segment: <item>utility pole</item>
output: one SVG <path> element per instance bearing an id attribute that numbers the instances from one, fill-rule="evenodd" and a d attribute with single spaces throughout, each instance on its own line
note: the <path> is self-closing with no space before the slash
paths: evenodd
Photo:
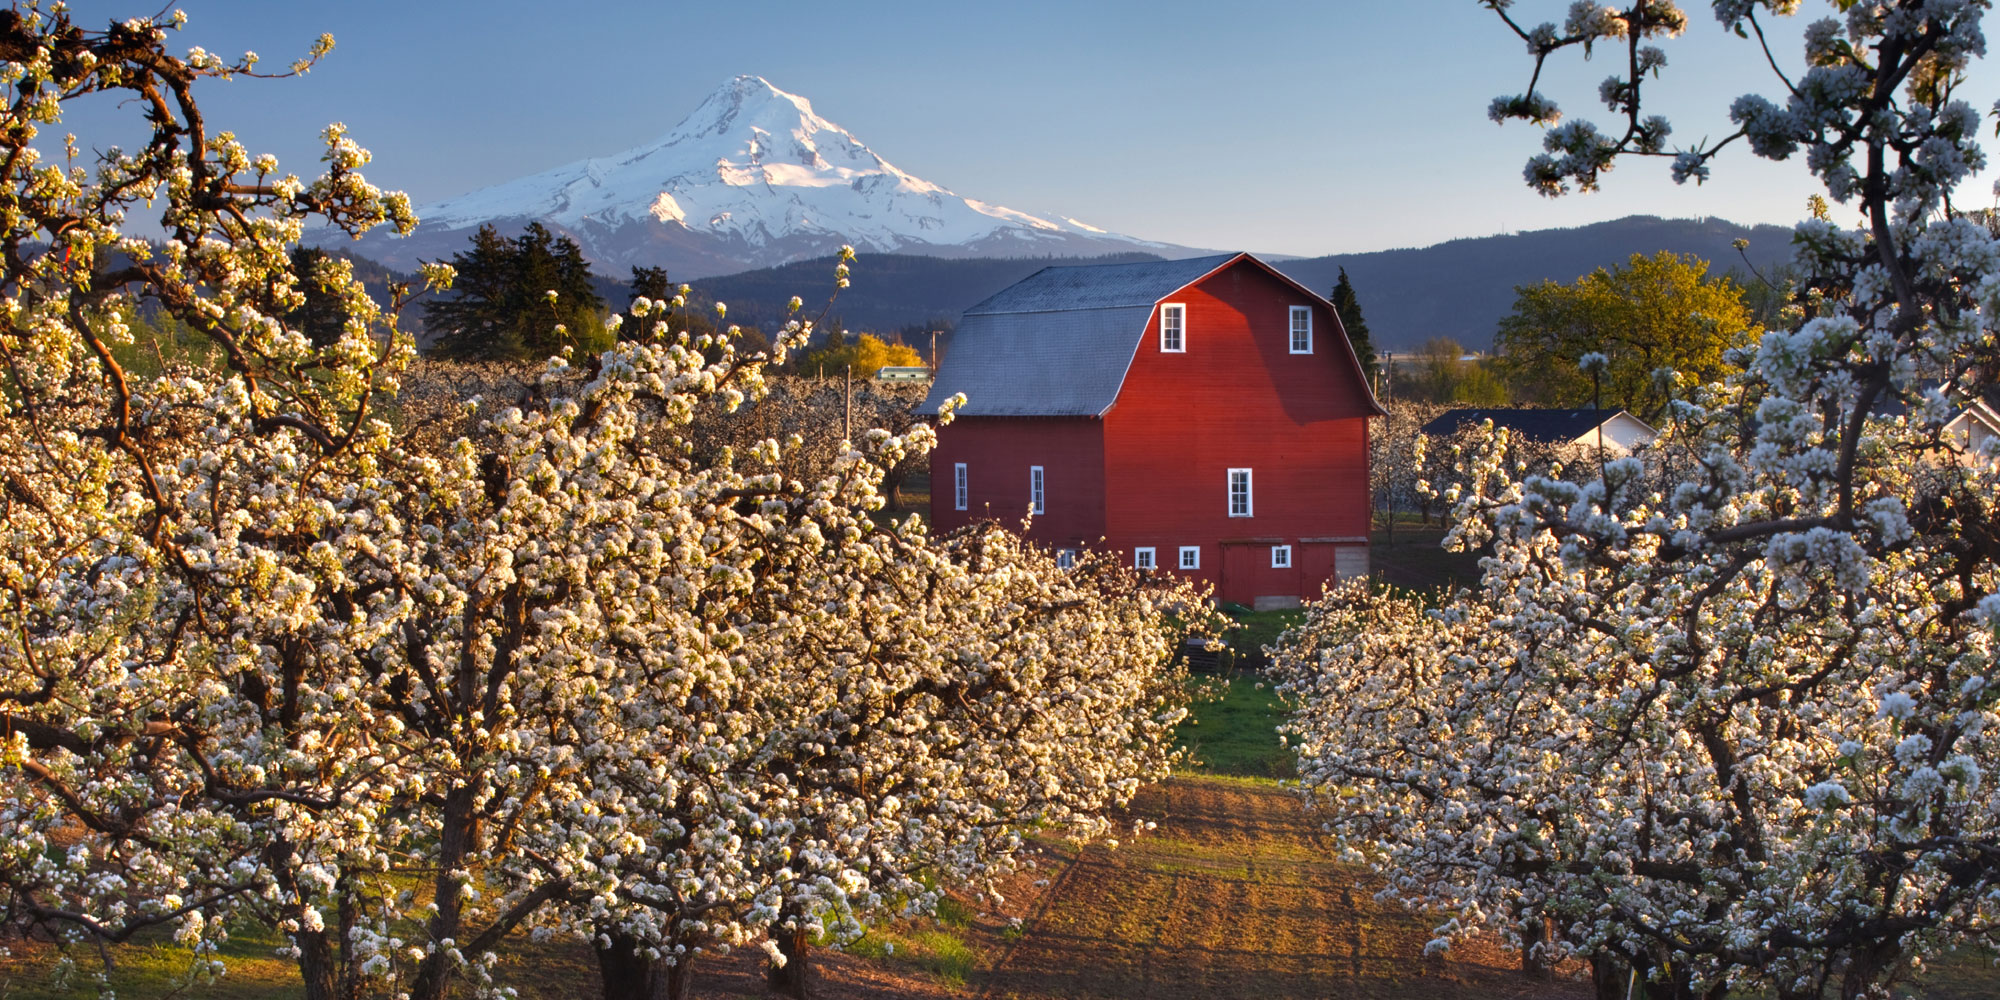
<path id="1" fill-rule="evenodd" d="M 930 339 L 930 351 L 928 355 L 928 361 L 932 374 L 935 375 L 937 368 L 937 338 L 940 331 L 934 330 L 929 331 Z"/>
<path id="2" fill-rule="evenodd" d="M 846 365 L 844 385 L 844 404 L 843 425 L 844 439 L 851 443 L 853 439 L 851 431 L 852 405 L 852 362 Z"/>

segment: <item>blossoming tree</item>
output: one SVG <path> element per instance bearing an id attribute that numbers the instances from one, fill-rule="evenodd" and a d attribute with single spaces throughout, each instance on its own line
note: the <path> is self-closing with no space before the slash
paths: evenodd
<path id="1" fill-rule="evenodd" d="M 1406 600 L 1353 597 L 1329 603 L 1284 644 L 1305 784 L 1325 800 L 1333 829 L 1390 873 L 1395 891 L 1454 914 L 1440 937 L 1496 926 L 1535 955 L 1587 957 L 1602 996 L 1623 996 L 1644 981 L 1649 995 L 1696 996 L 1762 990 L 1784 997 L 1871 996 L 1943 948 L 1992 935 L 2000 887 L 1994 652 L 2000 613 L 1995 457 L 1945 428 L 2000 372 L 2000 243 L 1954 209 L 1957 185 L 1986 161 L 1974 140 L 1981 114 L 1959 97 L 1968 63 L 1984 52 L 1983 2 L 1846 0 L 1806 30 L 1803 62 L 1791 65 L 1763 46 L 1765 17 L 1794 12 L 1797 2 L 1723 0 L 1713 10 L 1776 75 L 1779 100 L 1747 95 L 1729 109 L 1735 129 L 1710 144 L 1670 151 L 1668 122 L 1639 110 L 1667 58 L 1654 41 L 1683 31 L 1687 18 L 1673 3 L 1573 4 L 1564 23 L 1524 29 L 1505 0 L 1485 1 L 1527 43 L 1536 65 L 1578 46 L 1616 48 L 1619 68 L 1599 92 L 1622 124 L 1613 132 L 1558 118 L 1553 102 L 1534 90 L 1494 101 L 1493 115 L 1552 124 L 1526 177 L 1544 193 L 1593 188 L 1625 156 L 1671 156 L 1677 178 L 1702 180 L 1719 153 L 1737 141 L 1774 160 L 1796 155 L 1866 224 L 1846 231 L 1820 212 L 1795 230 L 1796 263 L 1805 277 L 1792 322 L 1738 355 L 1745 371 L 1713 386 L 1677 385 L 1662 443 L 1635 457 L 1570 464 L 1566 479 L 1515 475 L 1498 456 L 1505 437 L 1467 451 L 1453 540 L 1488 550 L 1483 587 L 1434 612 Z"/>
<path id="2" fill-rule="evenodd" d="M 1111 571 L 1059 574 L 1045 556 L 992 529 L 944 540 L 876 517 L 883 469 L 933 441 L 928 427 L 866 433 L 820 479 L 787 479 L 778 441 L 693 460 L 688 423 L 708 400 L 734 404 L 762 390 L 761 369 L 810 333 L 796 322 L 768 357 L 737 352 L 732 338 L 677 334 L 670 322 L 576 365 L 553 358 L 518 399 L 456 401 L 404 390 L 412 345 L 338 258 L 300 275 L 292 251 L 308 221 L 356 233 L 377 224 L 415 225 L 406 203 L 360 175 L 369 155 L 331 126 L 323 177 L 302 182 L 205 123 L 195 92 L 206 78 L 255 75 L 255 61 L 167 49 L 177 17 L 82 29 L 60 5 L 0 12 L 0 266 L 0 743 L 10 781 L 0 801 L 0 889 L 10 921 L 57 941 L 123 942 L 159 930 L 189 947 L 191 977 L 221 973 L 215 947 L 242 921 L 278 928 L 312 998 L 494 988 L 495 952 L 520 931 L 595 940 L 609 995 L 682 992 L 697 949 L 750 943 L 774 924 L 809 929 L 935 898 L 915 874 L 970 881 L 1007 866 L 1019 824 L 1044 821 L 1085 831 L 1168 763 L 1185 688 L 1159 666 L 1196 595 Z M 130 99 L 148 123 L 144 147 L 48 163 L 49 132 L 69 99 L 106 93 Z M 142 378 L 120 363 L 136 309 L 169 317 L 216 344 L 220 361 Z M 316 341 L 295 326 L 307 280 L 340 301 L 341 335 Z M 127 212 L 158 210 L 162 239 L 126 235 Z"/>

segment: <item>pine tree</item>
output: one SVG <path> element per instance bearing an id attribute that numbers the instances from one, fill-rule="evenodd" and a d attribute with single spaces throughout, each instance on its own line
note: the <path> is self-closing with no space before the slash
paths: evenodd
<path id="1" fill-rule="evenodd" d="M 1337 284 L 1328 297 L 1368 380 L 1372 383 L 1379 370 L 1378 359 L 1354 289 L 1344 268 L 1340 268 Z"/>
<path id="2" fill-rule="evenodd" d="M 554 235 L 540 223 L 530 223 L 519 238 L 504 238 L 489 224 L 474 234 L 471 250 L 453 255 L 452 262 L 458 273 L 451 296 L 425 303 L 426 326 L 437 333 L 430 350 L 438 356 L 467 359 L 524 359 L 548 357 L 569 344 L 592 349 L 602 347 L 604 302 L 595 289 L 588 266 L 574 240 Z"/>
<path id="3" fill-rule="evenodd" d="M 318 274 L 318 266 L 330 256 L 319 248 L 295 247 L 291 254 L 293 273 L 298 276 L 300 290 L 304 297 L 303 304 L 287 316 L 287 320 L 302 331 L 315 346 L 324 348 L 337 342 L 343 334 L 347 318 L 347 309 L 340 298 L 328 290 Z"/>
<path id="4" fill-rule="evenodd" d="M 650 310 L 648 316 L 640 317 L 632 309 L 639 298 L 646 298 L 655 304 L 653 308 L 658 309 L 673 298 L 674 290 L 666 268 L 634 265 L 631 269 L 631 276 L 624 317 L 619 329 L 620 339 L 639 339 L 659 321 L 659 314 Z"/>

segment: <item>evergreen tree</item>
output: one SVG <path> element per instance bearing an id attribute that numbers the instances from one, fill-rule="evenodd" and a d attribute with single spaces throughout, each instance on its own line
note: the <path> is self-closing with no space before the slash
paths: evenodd
<path id="1" fill-rule="evenodd" d="M 321 249 L 301 246 L 293 249 L 291 256 L 293 271 L 298 278 L 300 290 L 304 296 L 304 303 L 287 317 L 288 322 L 303 331 L 315 346 L 324 348 L 338 341 L 344 331 L 347 318 L 347 309 L 339 297 L 328 290 L 318 271 L 320 264 L 330 256 Z"/>
<path id="2" fill-rule="evenodd" d="M 1328 297 L 1368 380 L 1373 383 L 1379 368 L 1378 359 L 1354 289 L 1345 271 L 1341 267 L 1337 283 Z"/>
<path id="3" fill-rule="evenodd" d="M 665 267 L 636 266 L 631 267 L 631 276 L 623 320 L 618 331 L 620 339 L 633 340 L 640 339 L 661 317 L 659 310 L 674 297 L 675 291 Z M 638 316 L 633 310 L 634 305 L 642 296 L 655 304 L 646 317 Z"/>
<path id="4" fill-rule="evenodd" d="M 603 346 L 604 303 L 594 288 L 588 265 L 573 239 L 555 236 L 538 222 L 529 224 L 518 239 L 504 238 L 489 224 L 473 235 L 471 249 L 454 255 L 451 262 L 458 272 L 452 295 L 425 303 L 426 326 L 437 333 L 431 351 L 442 357 L 469 359 L 522 359 L 547 357 L 572 344 L 591 350 Z"/>

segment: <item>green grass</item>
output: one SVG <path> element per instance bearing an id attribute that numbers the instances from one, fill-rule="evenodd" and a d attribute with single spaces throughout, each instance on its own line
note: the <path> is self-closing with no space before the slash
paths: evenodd
<path id="1" fill-rule="evenodd" d="M 923 969 L 950 986 L 961 986 L 978 967 L 979 957 L 959 929 L 941 925 L 929 928 L 918 926 L 871 928 L 866 936 L 843 947 L 844 951 L 862 958 L 893 961 Z"/>
<path id="2" fill-rule="evenodd" d="M 283 940 L 268 928 L 249 926 L 233 932 L 218 956 L 225 964 L 225 973 L 212 982 L 190 978 L 194 958 L 190 950 L 173 944 L 164 937 L 112 949 L 113 966 L 107 971 L 96 947 L 76 947 L 69 951 L 75 966 L 65 987 L 50 977 L 60 955 L 55 946 L 8 941 L 12 954 L 0 962 L 0 995 L 11 1000 L 50 1000 L 99 996 L 98 976 L 121 997 L 156 997 L 221 998 L 225 1000 L 282 999 L 304 995 L 294 962 L 274 955 Z"/>
<path id="3" fill-rule="evenodd" d="M 1229 676 L 1223 699 L 1196 705 L 1193 716 L 1179 728 L 1177 743 L 1192 750 L 1197 763 L 1186 770 L 1196 773 L 1266 779 L 1292 777 L 1297 772 L 1294 752 L 1278 744 L 1276 728 L 1286 711 L 1267 681 L 1251 673 Z"/>
<path id="4" fill-rule="evenodd" d="M 1305 612 L 1300 609 L 1275 610 L 1258 612 L 1234 606 L 1225 606 L 1235 624 L 1221 636 L 1229 645 L 1230 652 L 1222 660 L 1224 667 L 1240 671 L 1261 670 L 1267 661 L 1261 648 L 1276 640 L 1279 635 L 1303 621 Z"/>

